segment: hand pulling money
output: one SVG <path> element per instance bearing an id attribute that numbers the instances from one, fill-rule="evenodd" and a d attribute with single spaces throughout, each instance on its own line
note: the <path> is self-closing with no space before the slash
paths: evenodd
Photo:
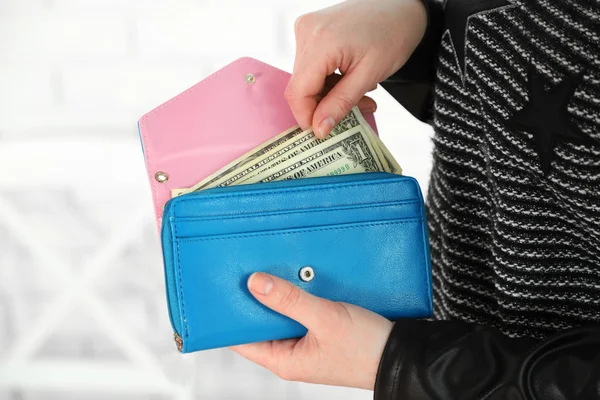
<path id="1" fill-rule="evenodd" d="M 310 128 L 304 131 L 297 126 L 292 127 L 240 157 L 190 188 L 172 189 L 172 197 L 192 192 L 210 188 L 302 178 L 381 171 L 401 174 L 402 170 L 399 165 L 356 107 L 337 125 L 326 139 L 318 139 Z"/>

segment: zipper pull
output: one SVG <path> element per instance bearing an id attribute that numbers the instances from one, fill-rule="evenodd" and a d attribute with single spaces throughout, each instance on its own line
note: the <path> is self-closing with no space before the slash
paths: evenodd
<path id="1" fill-rule="evenodd" d="M 176 333 L 174 333 L 174 340 L 177 346 L 178 351 L 181 352 L 183 351 L 183 339 Z"/>

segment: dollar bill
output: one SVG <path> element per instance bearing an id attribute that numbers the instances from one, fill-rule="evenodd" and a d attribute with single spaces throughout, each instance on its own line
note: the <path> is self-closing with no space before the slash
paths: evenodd
<path id="1" fill-rule="evenodd" d="M 325 141 L 309 151 L 287 161 L 274 168 L 270 169 L 259 175 L 254 176 L 244 183 L 258 183 L 282 180 L 366 172 L 385 171 L 382 162 L 368 137 L 369 133 L 360 125 L 329 140 Z"/>
<path id="2" fill-rule="evenodd" d="M 338 165 L 327 173 L 334 174 L 345 174 L 363 168 L 357 164 L 346 164 L 332 163 L 333 159 L 324 155 L 315 156 L 315 151 L 323 151 L 322 145 L 338 137 L 359 128 L 363 142 L 368 143 L 368 148 L 378 166 L 376 170 L 397 173 L 401 173 L 401 168 L 388 150 L 361 114 L 356 106 L 343 120 L 335 126 L 329 136 L 324 139 L 318 139 L 311 129 L 303 131 L 297 126 L 290 128 L 245 154 L 190 188 L 173 189 L 171 195 L 174 197 L 194 191 L 206 189 L 213 187 L 219 187 L 256 182 L 256 177 L 263 177 L 272 172 L 280 171 L 280 166 L 288 166 L 292 161 L 303 160 L 307 162 L 317 160 L 318 165 Z M 311 161 L 307 161 L 308 156 L 312 156 Z M 369 164 L 366 158 L 363 163 Z M 335 155 L 340 156 L 339 150 Z M 336 162 L 342 160 L 337 157 Z"/>
<path id="3" fill-rule="evenodd" d="M 241 183 L 247 178 L 265 169 L 264 167 L 278 163 L 278 159 L 283 161 L 322 142 L 324 139 L 316 139 L 311 128 L 303 132 L 299 126 L 294 126 L 238 158 L 192 187 L 172 189 L 171 194 L 174 197 L 194 191 L 215 187 L 229 186 L 233 184 Z M 356 107 L 339 123 L 333 129 L 329 137 L 332 137 L 353 127 L 360 125 L 362 116 Z M 294 150 L 298 146 L 303 147 Z"/>
<path id="4" fill-rule="evenodd" d="M 298 132 L 296 127 L 281 134 L 245 154 L 191 188 L 173 189 L 171 193 L 173 197 L 194 191 L 206 189 L 213 187 L 221 187 L 244 183 L 247 179 L 287 160 L 347 130 L 360 125 L 364 119 L 356 107 L 336 125 L 329 136 L 325 139 L 318 139 L 311 129 Z"/>
<path id="5" fill-rule="evenodd" d="M 385 145 L 378 135 L 373 132 L 371 137 L 375 143 L 375 147 L 377 147 L 381 152 L 383 157 L 386 162 L 388 169 L 385 171 L 396 174 L 402 174 L 402 169 L 389 150 Z"/>
<path id="6" fill-rule="evenodd" d="M 335 126 L 326 139 L 318 139 L 310 128 L 290 142 L 285 143 L 274 149 L 270 153 L 265 156 L 270 162 L 266 164 L 263 163 L 260 169 L 254 169 L 252 173 L 248 174 L 246 170 L 235 171 L 228 179 L 223 180 L 219 186 L 230 186 L 233 182 L 242 183 L 250 183 L 253 176 L 263 175 L 266 171 L 276 167 L 280 164 L 297 156 L 335 137 L 356 127 L 361 127 L 365 132 L 369 131 L 374 135 L 370 127 L 356 106 L 343 120 Z M 373 148 L 384 165 L 384 170 L 387 171 L 390 169 L 383 153 L 378 146 L 371 135 L 367 135 L 367 139 L 371 142 Z"/>
<path id="7" fill-rule="evenodd" d="M 183 194 L 216 186 L 223 178 L 232 172 L 239 170 L 244 164 L 254 163 L 258 169 L 263 155 L 269 152 L 273 149 L 304 132 L 299 126 L 294 126 L 274 137 L 260 146 L 246 153 L 190 188 L 172 189 L 171 193 L 173 198 Z"/>
<path id="8" fill-rule="evenodd" d="M 171 189 L 171 196 L 172 198 L 175 197 L 191 192 L 191 189 L 187 188 L 178 188 L 174 189 Z"/>
<path id="9" fill-rule="evenodd" d="M 378 135 L 374 132 L 372 128 L 364 118 L 360 112 L 358 112 L 358 117 L 360 121 L 361 125 L 365 126 L 372 134 L 370 137 L 373 141 L 374 147 L 380 150 L 380 155 L 384 158 L 386 162 L 388 167 L 385 171 L 397 174 L 402 174 L 402 169 L 388 149 Z"/>
<path id="10" fill-rule="evenodd" d="M 239 184 L 244 182 L 253 176 L 255 176 L 285 161 L 311 149 L 324 141 L 315 137 L 311 130 L 307 130 L 266 153 L 259 159 L 252 163 L 246 163 L 241 167 L 225 176 L 213 185 L 219 187 L 229 186 L 233 184 Z"/>
<path id="11" fill-rule="evenodd" d="M 382 147 L 382 143 L 378 136 L 364 117 L 360 112 L 356 106 L 353 110 L 355 113 L 360 125 L 370 132 L 369 138 L 372 144 L 380 158 L 381 158 L 384 165 L 384 170 L 391 173 L 392 167 L 389 163 L 388 157 L 385 154 Z"/>

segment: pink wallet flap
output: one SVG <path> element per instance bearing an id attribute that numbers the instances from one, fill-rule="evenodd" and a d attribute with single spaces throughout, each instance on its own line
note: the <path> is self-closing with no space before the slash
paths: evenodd
<path id="1" fill-rule="evenodd" d="M 246 57 L 237 60 L 219 70 L 185 91 L 142 116 L 138 125 L 146 164 L 147 174 L 151 186 L 157 226 L 160 230 L 164 204 L 171 198 L 171 189 L 190 187 L 229 163 L 267 140 L 297 124 L 297 123 L 283 95 L 291 74 L 254 59 Z M 376 132 L 373 114 L 364 116 Z"/>

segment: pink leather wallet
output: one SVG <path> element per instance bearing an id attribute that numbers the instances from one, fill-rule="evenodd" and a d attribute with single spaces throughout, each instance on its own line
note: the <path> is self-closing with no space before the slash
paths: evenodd
<path id="1" fill-rule="evenodd" d="M 245 57 L 237 60 L 219 70 L 185 91 L 143 115 L 139 121 L 138 128 L 142 143 L 148 177 L 151 187 L 157 226 L 160 232 L 164 204 L 171 198 L 171 189 L 190 187 L 240 156 L 276 135 L 297 124 L 297 123 L 283 95 L 291 74 L 251 58 Z M 377 133 L 373 114 L 366 114 L 365 118 Z"/>

